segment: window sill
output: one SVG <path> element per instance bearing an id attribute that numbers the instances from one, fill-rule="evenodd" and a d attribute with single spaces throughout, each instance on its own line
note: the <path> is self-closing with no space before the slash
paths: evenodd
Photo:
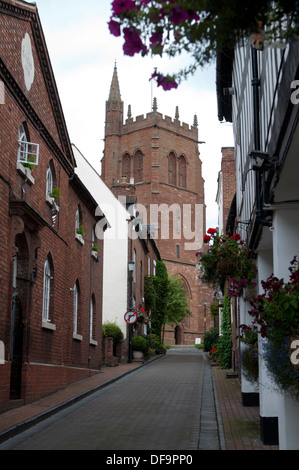
<path id="1" fill-rule="evenodd" d="M 19 173 L 28 180 L 29 184 L 33 185 L 35 184 L 35 180 L 32 175 L 30 168 L 24 167 L 22 163 L 21 162 L 17 162 L 16 168 Z"/>
<path id="2" fill-rule="evenodd" d="M 78 333 L 73 333 L 73 339 L 78 341 L 82 341 L 83 339 L 82 335 L 76 334 Z"/>
<path id="3" fill-rule="evenodd" d="M 75 239 L 82 245 L 86 244 L 84 242 L 84 240 L 81 234 L 76 233 L 75 235 Z"/>
<path id="4" fill-rule="evenodd" d="M 59 211 L 59 207 L 55 202 L 54 198 L 53 198 L 49 195 L 47 193 L 46 198 L 46 202 L 50 207 L 54 207 L 55 208 L 58 213 Z"/>
<path id="5" fill-rule="evenodd" d="M 56 325 L 52 323 L 49 321 L 43 321 L 42 324 L 42 328 L 44 329 L 53 330 L 51 331 L 56 331 Z"/>
<path id="6" fill-rule="evenodd" d="M 92 250 L 91 255 L 97 262 L 99 260 L 99 256 L 97 251 L 93 251 Z"/>
<path id="7" fill-rule="evenodd" d="M 92 339 L 90 339 L 90 345 L 97 346 L 98 346 L 98 342 Z"/>

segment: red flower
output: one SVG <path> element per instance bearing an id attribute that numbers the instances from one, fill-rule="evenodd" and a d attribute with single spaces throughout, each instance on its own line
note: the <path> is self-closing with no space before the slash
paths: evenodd
<path id="1" fill-rule="evenodd" d="M 237 233 L 233 235 L 232 238 L 233 240 L 237 241 L 241 240 L 241 236 Z"/>
<path id="2" fill-rule="evenodd" d="M 207 231 L 208 234 L 212 235 L 217 234 L 217 229 L 211 228 L 210 227 Z"/>
<path id="3" fill-rule="evenodd" d="M 209 243 L 211 239 L 211 237 L 207 235 L 205 235 L 204 237 L 204 241 L 203 239 L 204 243 Z"/>

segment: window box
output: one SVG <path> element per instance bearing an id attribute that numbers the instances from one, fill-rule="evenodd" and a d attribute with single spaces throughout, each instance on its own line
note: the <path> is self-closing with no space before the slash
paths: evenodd
<path id="1" fill-rule="evenodd" d="M 53 330 L 51 331 L 56 331 L 56 325 L 52 323 L 49 321 L 42 321 L 42 328 L 44 329 Z"/>
<path id="2" fill-rule="evenodd" d="M 91 251 L 91 255 L 97 262 L 99 259 L 98 251 Z"/>
<path id="3" fill-rule="evenodd" d="M 35 180 L 32 175 L 32 172 L 29 167 L 25 167 L 21 162 L 17 161 L 17 165 L 16 166 L 17 170 L 22 176 L 26 178 L 29 183 L 29 184 L 33 185 L 35 184 Z"/>
<path id="4" fill-rule="evenodd" d="M 56 204 L 55 199 L 56 198 L 52 197 L 48 194 L 46 196 L 46 202 L 50 207 L 54 207 L 55 208 L 58 213 L 59 211 L 59 206 Z"/>
<path id="5" fill-rule="evenodd" d="M 82 235 L 78 233 L 75 233 L 75 239 L 82 245 L 86 244 L 85 243 Z"/>

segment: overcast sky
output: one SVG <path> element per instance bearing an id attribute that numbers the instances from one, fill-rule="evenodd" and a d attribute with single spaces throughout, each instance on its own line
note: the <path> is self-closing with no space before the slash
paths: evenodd
<path id="1" fill-rule="evenodd" d="M 133 117 L 151 112 L 152 97 L 157 97 L 159 113 L 174 118 L 176 106 L 179 106 L 179 120 L 192 126 L 195 113 L 198 119 L 199 133 L 199 141 L 206 142 L 199 148 L 203 165 L 203 176 L 205 180 L 205 195 L 207 207 L 207 228 L 216 226 L 218 222 L 216 202 L 217 179 L 221 161 L 221 148 L 233 146 L 232 126 L 228 123 L 220 124 L 217 118 L 217 110 L 215 76 L 215 66 L 201 69 L 175 90 L 165 91 L 152 85 L 149 79 L 156 66 L 163 73 L 172 73 L 183 66 L 188 65 L 188 57 L 181 57 L 173 59 L 164 58 L 143 58 L 139 56 L 125 57 L 122 50 L 122 38 L 116 38 L 110 34 L 107 25 L 111 12 L 111 0 L 36 0 L 37 5 L 42 24 L 71 141 L 99 172 L 104 144 L 105 106 L 109 93 L 115 61 L 116 61 L 121 93 L 124 104 L 125 119 L 130 104 Z"/>

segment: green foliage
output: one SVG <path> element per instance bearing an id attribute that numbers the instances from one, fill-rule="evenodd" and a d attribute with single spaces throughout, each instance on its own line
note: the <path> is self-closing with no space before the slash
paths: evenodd
<path id="1" fill-rule="evenodd" d="M 56 203 L 57 204 L 58 204 L 60 195 L 60 188 L 58 187 L 55 188 L 54 187 L 51 193 L 50 192 L 50 197 L 53 197 Z"/>
<path id="2" fill-rule="evenodd" d="M 182 323 L 186 317 L 193 315 L 189 309 L 189 304 L 188 299 L 185 292 L 183 284 L 180 278 L 171 276 L 167 279 L 169 280 L 168 288 L 167 307 L 166 323 L 170 324 L 174 323 L 178 325 Z"/>
<path id="3" fill-rule="evenodd" d="M 22 164 L 25 168 L 29 168 L 31 172 L 32 172 L 35 167 L 36 166 L 32 163 L 30 163 L 35 161 L 35 158 L 33 156 L 28 158 L 27 162 L 22 162 Z"/>
<path id="4" fill-rule="evenodd" d="M 219 330 L 216 328 L 214 327 L 210 329 L 205 335 L 203 343 L 204 350 L 205 352 L 209 352 L 217 343 L 219 338 Z"/>
<path id="5" fill-rule="evenodd" d="M 141 351 L 141 352 L 145 353 L 149 350 L 148 345 L 146 339 L 142 336 L 141 335 L 137 335 L 132 338 L 132 344 L 133 350 L 137 351 Z"/>
<path id="6" fill-rule="evenodd" d="M 226 281 L 228 284 L 228 292 L 229 296 L 239 296 L 244 288 L 253 289 L 256 285 L 255 281 L 257 269 L 255 263 L 250 257 L 250 251 L 238 233 L 231 236 L 227 235 L 218 235 L 216 229 L 209 229 L 207 233 L 204 237 L 204 243 L 211 243 L 208 249 L 197 253 L 199 260 L 198 264 L 201 274 L 201 279 L 215 288 L 224 285 Z"/>
<path id="7" fill-rule="evenodd" d="M 254 318 L 251 327 L 242 325 L 243 330 L 258 330 L 262 337 L 267 339 L 263 346 L 263 357 L 270 373 L 274 381 L 278 388 L 293 395 L 298 399 L 299 397 L 299 370 L 298 365 L 292 363 L 291 359 L 292 351 L 292 342 L 299 339 L 299 262 L 296 255 L 291 262 L 289 269 L 290 273 L 289 281 L 285 283 L 284 279 L 279 279 L 272 275 L 265 281 L 261 282 L 264 292 L 251 302 L 253 308 L 249 312 Z"/>
<path id="8" fill-rule="evenodd" d="M 82 224 L 77 230 L 76 233 L 81 235 L 82 236 L 86 235 L 85 234 L 84 228 Z"/>
<path id="9" fill-rule="evenodd" d="M 123 339 L 123 334 L 119 326 L 115 323 L 107 323 L 102 325 L 102 333 L 103 337 L 112 337 L 115 342 L 124 340 Z"/>
<path id="10" fill-rule="evenodd" d="M 231 326 L 230 303 L 230 299 L 226 293 L 224 300 L 222 316 L 221 335 L 219 338 L 217 345 L 218 349 L 218 354 L 219 364 L 221 369 L 229 369 L 231 366 L 232 344 L 231 333 Z"/>
<path id="11" fill-rule="evenodd" d="M 158 336 L 161 340 L 161 336 L 163 327 L 166 323 L 171 324 L 175 323 L 180 324 L 187 315 L 191 315 L 189 308 L 188 300 L 182 283 L 180 279 L 168 275 L 166 267 L 164 263 L 160 261 L 157 261 L 156 272 L 156 276 L 146 277 L 145 280 L 145 301 L 146 309 L 151 312 L 150 318 L 151 320 L 151 332 Z"/>

